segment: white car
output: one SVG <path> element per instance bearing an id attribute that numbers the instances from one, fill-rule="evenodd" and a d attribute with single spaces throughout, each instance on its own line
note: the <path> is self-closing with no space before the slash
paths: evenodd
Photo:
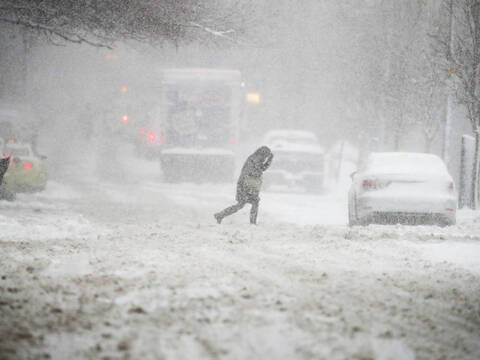
<path id="1" fill-rule="evenodd" d="M 302 130 L 272 130 L 267 133 L 264 138 L 264 143 L 271 149 L 274 154 L 274 159 L 271 166 L 264 175 L 264 183 L 266 188 L 281 187 L 285 187 L 288 189 L 302 189 L 308 191 L 319 191 L 323 188 L 324 178 L 324 150 L 319 144 L 318 140 L 315 134 L 311 132 Z"/>
<path id="2" fill-rule="evenodd" d="M 349 193 L 348 203 L 349 225 L 365 225 L 371 223 L 436 224 L 443 226 L 456 224 L 457 197 L 453 180 L 442 160 L 437 155 L 422 153 L 380 152 L 371 154 L 363 166 L 356 172 L 352 174 L 352 183 Z"/>

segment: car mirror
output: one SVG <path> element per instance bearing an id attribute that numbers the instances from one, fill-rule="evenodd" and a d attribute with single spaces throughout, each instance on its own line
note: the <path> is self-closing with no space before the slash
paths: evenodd
<path id="1" fill-rule="evenodd" d="M 354 177 L 357 173 L 357 171 L 355 171 L 350 174 L 350 178 L 353 180 Z"/>

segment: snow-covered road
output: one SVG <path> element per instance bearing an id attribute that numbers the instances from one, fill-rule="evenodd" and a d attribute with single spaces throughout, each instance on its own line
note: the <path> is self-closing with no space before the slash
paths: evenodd
<path id="1" fill-rule="evenodd" d="M 69 184 L 51 181 L 45 193 L 20 196 L 16 203 L 0 202 L 0 358 L 108 359 L 480 359 L 480 213 L 460 212 L 457 226 L 448 228 L 392 226 L 346 227 L 346 194 L 340 191 L 311 197 L 305 194 L 267 193 L 262 196 L 260 223 L 257 227 L 248 225 L 248 208 L 218 226 L 211 214 L 230 204 L 234 186 L 190 185 L 167 185 L 139 179 L 123 185 L 97 182 Z"/>

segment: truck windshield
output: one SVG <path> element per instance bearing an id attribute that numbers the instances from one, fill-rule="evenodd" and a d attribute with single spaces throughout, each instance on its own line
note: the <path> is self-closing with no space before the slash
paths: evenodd
<path id="1" fill-rule="evenodd" d="M 181 83 L 165 85 L 167 88 L 165 92 L 167 109 L 166 114 L 167 118 L 165 132 L 166 130 L 167 144 L 171 146 L 204 147 L 225 146 L 232 140 L 231 111 L 232 91 L 230 87 L 220 82 L 206 82 L 204 83 Z"/>

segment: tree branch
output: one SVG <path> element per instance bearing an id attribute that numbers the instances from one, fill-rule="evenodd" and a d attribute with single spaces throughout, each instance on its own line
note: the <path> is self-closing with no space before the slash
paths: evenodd
<path id="1" fill-rule="evenodd" d="M 0 22 L 11 23 L 9 24 L 20 25 L 29 29 L 47 32 L 69 42 L 80 44 L 84 43 L 95 47 L 113 49 L 110 45 L 100 43 L 92 41 L 81 36 L 77 34 L 66 34 L 54 28 L 47 26 L 39 24 L 35 24 L 28 22 L 20 20 L 13 20 L 0 17 Z"/>

